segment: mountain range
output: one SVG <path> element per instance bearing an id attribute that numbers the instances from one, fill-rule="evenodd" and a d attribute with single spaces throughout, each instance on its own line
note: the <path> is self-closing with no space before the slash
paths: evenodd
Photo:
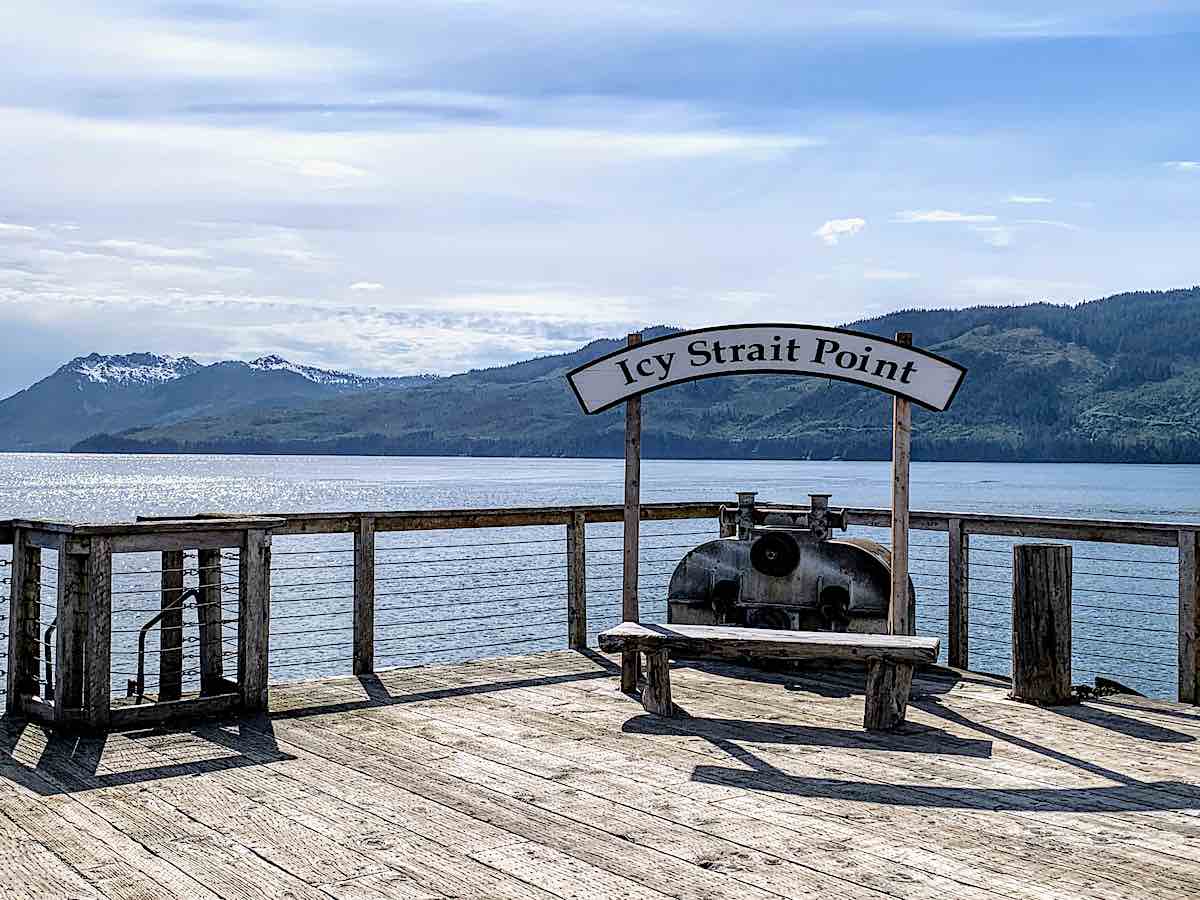
<path id="1" fill-rule="evenodd" d="M 249 362 L 227 361 L 204 365 L 187 356 L 173 357 L 142 352 L 123 355 L 91 355 L 73 359 L 39 382 L 0 402 L 0 450 L 68 450 L 77 442 L 97 433 L 119 432 L 138 427 L 169 427 L 198 417 L 229 414 L 238 411 L 298 406 L 336 397 L 396 390 L 431 380 L 427 377 L 374 378 L 294 364 L 277 356 L 265 356 Z"/>
<path id="2" fill-rule="evenodd" d="M 117 452 L 197 452 L 621 456 L 623 424 L 621 410 L 584 417 L 564 380 L 568 369 L 621 346 L 608 338 L 567 353 L 445 377 L 375 379 L 293 365 L 277 357 L 202 366 L 193 360 L 140 354 L 76 358 L 49 377 L 0 403 L 0 439 L 4 448 Z M 1042 303 L 1016 307 L 909 310 L 851 324 L 851 328 L 885 336 L 911 330 L 917 344 L 967 366 L 967 377 L 952 408 L 943 414 L 914 409 L 913 453 L 917 459 L 1200 462 L 1200 287 L 1180 290 L 1127 293 L 1069 307 Z M 647 456 L 686 458 L 811 458 L 886 459 L 890 452 L 890 398 L 858 386 L 816 378 L 760 375 L 693 382 L 645 397 L 643 449 Z M 674 330 L 662 327 L 646 331 L 647 338 Z"/>

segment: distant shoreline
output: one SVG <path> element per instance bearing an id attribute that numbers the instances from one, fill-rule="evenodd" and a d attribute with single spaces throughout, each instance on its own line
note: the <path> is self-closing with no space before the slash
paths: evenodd
<path id="1" fill-rule="evenodd" d="M 0 449 L 0 455 L 95 456 L 196 457 L 319 457 L 376 459 L 399 458 L 446 459 L 581 460 L 622 460 L 619 454 L 596 454 L 586 455 L 543 453 L 465 453 L 429 451 L 368 452 L 345 450 L 331 452 L 300 448 L 247 450 L 243 449 L 81 449 L 68 450 L 20 449 Z M 1115 465 L 1148 466 L 1200 466 L 1200 460 L 1175 460 L 1127 458 L 991 458 L 925 457 L 914 454 L 913 463 L 945 464 L 950 463 L 1005 465 Z M 664 455 L 645 453 L 642 459 L 657 461 L 706 462 L 804 462 L 889 463 L 888 457 L 806 457 L 763 455 L 752 456 Z"/>

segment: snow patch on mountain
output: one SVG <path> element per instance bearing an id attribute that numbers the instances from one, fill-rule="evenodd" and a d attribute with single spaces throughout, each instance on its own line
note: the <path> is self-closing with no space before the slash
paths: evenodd
<path id="1" fill-rule="evenodd" d="M 99 354 L 93 354 L 73 360 L 64 368 L 79 375 L 83 380 L 97 384 L 122 385 L 143 385 L 164 383 L 184 377 L 202 366 L 190 357 L 175 357 L 144 353 L 108 356 Z"/>
<path id="2" fill-rule="evenodd" d="M 253 360 L 247 364 L 252 368 L 265 371 L 287 371 L 301 376 L 317 384 L 330 385 L 362 386 L 374 383 L 376 379 L 368 378 L 341 371 L 327 370 L 305 365 L 296 364 L 276 355 L 268 355 Z"/>

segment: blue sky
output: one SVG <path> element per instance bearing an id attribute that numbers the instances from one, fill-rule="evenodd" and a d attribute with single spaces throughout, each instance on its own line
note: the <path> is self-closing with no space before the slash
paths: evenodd
<path id="1" fill-rule="evenodd" d="M 1197 284 L 1200 240 L 1200 3 L 1160 2 L 881 3 L 444 0 L 255 3 L 17 1 L 0 10 L 0 330 L 0 394 L 19 389 L 75 354 L 145 350 L 215 359 L 277 353 L 302 362 L 374 373 L 449 372 L 557 351 L 646 324 L 698 325 L 756 319 L 840 323 L 902 307 L 1081 301 L 1125 290 Z"/>

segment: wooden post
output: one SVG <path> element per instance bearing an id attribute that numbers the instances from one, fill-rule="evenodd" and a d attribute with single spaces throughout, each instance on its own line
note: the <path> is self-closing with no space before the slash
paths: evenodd
<path id="1" fill-rule="evenodd" d="M 894 729 L 903 724 L 906 718 L 906 710 L 910 695 L 913 673 L 913 664 L 877 658 L 868 659 L 865 693 L 864 728 L 870 731 L 885 731 Z"/>
<path id="2" fill-rule="evenodd" d="M 1012 698 L 1039 704 L 1061 704 L 1071 702 L 1072 547 L 1064 544 L 1019 544 L 1013 546 L 1012 677 Z"/>
<path id="3" fill-rule="evenodd" d="M 59 553 L 56 642 L 54 665 L 54 696 L 55 718 L 58 723 L 65 724 L 72 718 L 77 717 L 83 704 L 84 662 L 84 643 L 86 635 L 86 608 L 85 604 L 88 554 L 80 551 L 80 547 L 68 545 Z"/>
<path id="4" fill-rule="evenodd" d="M 623 621 L 638 622 L 640 618 L 639 605 L 639 552 L 640 504 L 641 430 L 641 397 L 633 397 L 626 401 L 625 442 L 625 489 L 622 615 Z M 622 654 L 621 690 L 628 692 L 635 689 L 638 681 L 640 653 L 625 650 Z M 631 348 L 641 344 L 641 333 L 630 333 L 627 338 L 627 346 Z"/>
<path id="5" fill-rule="evenodd" d="M 358 675 L 374 673 L 375 589 L 375 520 L 373 516 L 365 515 L 360 517 L 354 535 L 354 602 L 353 625 L 353 674 Z"/>
<path id="6" fill-rule="evenodd" d="M 9 716 L 22 715 L 22 696 L 36 694 L 39 674 L 41 567 L 41 549 L 28 545 L 24 529 L 16 528 L 13 536 L 9 612 L 6 711 Z"/>
<path id="7" fill-rule="evenodd" d="M 85 655 L 86 661 L 83 704 L 85 722 L 91 729 L 106 729 L 110 722 L 112 601 L 111 586 L 112 562 L 111 540 L 105 537 L 94 537 L 89 540 L 90 550 L 86 558 L 86 608 L 87 634 Z"/>
<path id="8" fill-rule="evenodd" d="M 1189 530 L 1180 530 L 1178 534 L 1178 570 L 1179 582 L 1178 605 L 1178 696 L 1181 703 L 1200 704 L 1200 624 L 1200 532 Z"/>
<path id="9" fill-rule="evenodd" d="M 567 527 L 566 544 L 568 604 L 568 642 L 571 649 L 581 650 L 587 648 L 586 568 L 586 519 L 583 512 L 577 511 L 572 514 L 571 521 Z"/>
<path id="10" fill-rule="evenodd" d="M 664 648 L 646 652 L 647 670 L 646 684 L 642 693 L 642 702 L 645 709 L 655 715 L 669 718 L 674 716 L 674 707 L 670 679 L 669 651 Z"/>
<path id="11" fill-rule="evenodd" d="M 224 677 L 223 662 L 223 625 L 221 549 L 207 549 L 198 551 L 199 601 L 197 605 L 198 611 L 201 694 L 206 695 L 223 692 L 222 682 Z"/>
<path id="12" fill-rule="evenodd" d="M 162 615 L 159 621 L 159 683 L 158 698 L 159 702 L 179 700 L 182 691 L 183 653 L 183 629 L 184 551 L 171 550 L 161 552 L 161 590 L 160 607 Z"/>
<path id="13" fill-rule="evenodd" d="M 892 574 L 890 601 L 890 633 L 905 635 L 912 634 L 914 624 L 909 614 L 910 598 L 908 585 L 909 575 L 909 540 L 910 460 L 911 430 L 911 402 L 896 396 L 893 401 L 891 570 Z M 912 344 L 912 334 L 908 332 L 897 332 L 896 343 L 909 348 Z"/>
<path id="14" fill-rule="evenodd" d="M 966 670 L 969 666 L 969 536 L 960 518 L 950 518 L 949 523 L 948 546 L 948 642 L 949 666 Z"/>
<path id="15" fill-rule="evenodd" d="M 239 628 L 238 641 L 239 685 L 243 709 L 248 712 L 265 712 L 268 707 L 271 541 L 269 533 L 261 529 L 249 529 L 244 533 L 239 560 Z"/>

